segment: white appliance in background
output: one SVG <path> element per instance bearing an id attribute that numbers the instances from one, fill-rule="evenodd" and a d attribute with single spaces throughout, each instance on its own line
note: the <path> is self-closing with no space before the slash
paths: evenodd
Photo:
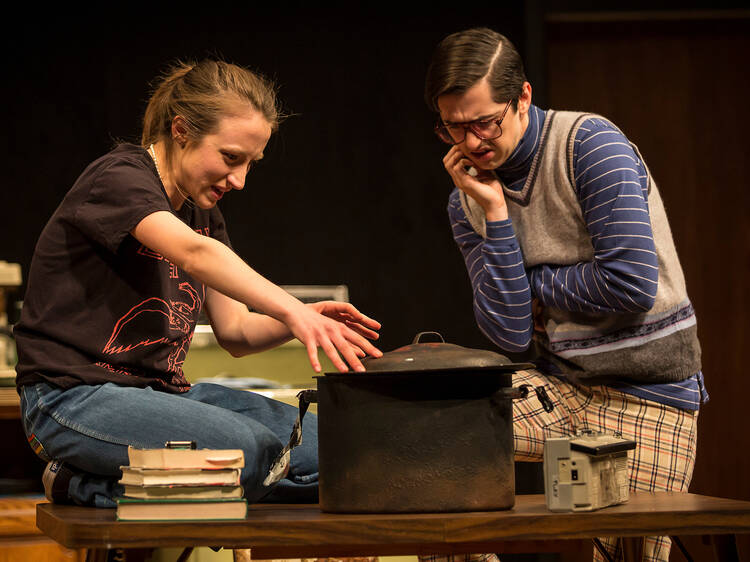
<path id="1" fill-rule="evenodd" d="M 349 295 L 348 286 L 343 283 L 338 285 L 280 285 L 283 289 L 304 303 L 316 302 L 328 300 L 343 302 L 349 302 Z M 211 326 L 207 323 L 200 322 L 196 326 L 192 342 L 191 347 L 201 348 L 213 345 L 217 345 Z M 303 345 L 295 339 L 284 345 L 299 346 Z"/>
<path id="2" fill-rule="evenodd" d="M 312 382 L 307 382 L 313 374 L 304 345 L 295 338 L 273 349 L 240 358 L 232 358 L 219 347 L 211 327 L 206 319 L 197 323 L 185 364 L 186 370 L 193 383 L 206 382 L 244 389 L 251 389 L 275 399 L 297 404 L 295 396 L 298 390 L 293 390 L 301 382 L 305 388 Z M 280 285 L 283 289 L 305 303 L 329 300 L 349 303 L 349 293 L 347 285 L 338 285 Z M 321 359 L 324 363 L 327 359 L 321 351 Z"/>
<path id="3" fill-rule="evenodd" d="M 341 284 L 339 285 L 281 285 L 282 288 L 300 300 L 305 303 L 322 301 L 326 300 L 344 302 L 349 302 L 349 293 L 347 285 Z"/>
<path id="4" fill-rule="evenodd" d="M 4 376 L 8 370 L 14 377 L 15 373 L 13 370 L 16 362 L 15 349 L 12 338 L 11 328 L 8 323 L 7 308 L 7 297 L 9 289 L 14 289 L 20 286 L 22 282 L 21 268 L 20 264 L 7 262 L 0 260 L 0 371 Z"/>

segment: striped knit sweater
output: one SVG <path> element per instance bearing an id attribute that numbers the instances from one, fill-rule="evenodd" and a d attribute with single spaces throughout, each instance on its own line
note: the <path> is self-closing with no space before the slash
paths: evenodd
<path id="1" fill-rule="evenodd" d="M 528 129 L 512 156 L 496 173 L 503 182 L 511 220 L 485 224 L 480 207 L 454 189 L 449 206 L 455 239 L 465 258 L 474 289 L 475 313 L 479 326 L 491 340 L 507 351 L 526 350 L 533 336 L 532 296 L 543 305 L 544 331 L 535 335 L 552 369 L 588 383 L 605 382 L 664 403 L 663 396 L 679 396 L 676 405 L 697 408 L 702 388 L 694 312 L 685 292 L 682 274 L 657 190 L 640 155 L 616 127 L 602 118 L 564 112 L 543 112 L 532 105 Z M 655 244 L 652 220 L 658 235 Z"/>

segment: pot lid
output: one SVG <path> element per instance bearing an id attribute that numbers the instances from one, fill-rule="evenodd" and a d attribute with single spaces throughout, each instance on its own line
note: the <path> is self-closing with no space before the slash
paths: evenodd
<path id="1" fill-rule="evenodd" d="M 416 372 L 442 370 L 464 370 L 490 369 L 494 371 L 511 372 L 536 367 L 530 363 L 515 363 L 505 356 L 491 351 L 468 348 L 446 342 L 438 332 L 419 332 L 411 344 L 383 354 L 380 358 L 369 357 L 363 360 L 363 364 L 368 372 Z M 433 335 L 441 340 L 437 342 L 422 342 L 429 335 Z"/>

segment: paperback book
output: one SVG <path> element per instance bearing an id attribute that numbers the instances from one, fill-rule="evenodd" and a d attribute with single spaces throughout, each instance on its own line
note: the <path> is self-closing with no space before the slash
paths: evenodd
<path id="1" fill-rule="evenodd" d="M 237 486 L 240 482 L 240 468 L 226 469 L 158 469 L 123 466 L 120 484 L 142 486 L 172 486 L 176 485 L 187 486 Z"/>
<path id="2" fill-rule="evenodd" d="M 193 468 L 193 469 L 240 468 L 244 467 L 244 452 L 240 449 L 228 449 L 224 450 L 206 449 L 172 448 L 148 449 L 140 449 L 128 447 L 129 466 L 138 467 L 156 469 Z"/>
<path id="3" fill-rule="evenodd" d="M 163 500 L 124 498 L 117 498 L 116 519 L 123 521 L 154 521 L 177 520 L 181 521 L 200 520 L 226 520 L 245 519 L 247 512 L 247 504 L 245 499 L 241 498 L 216 499 L 212 500 L 201 499 L 175 499 Z"/>
<path id="4" fill-rule="evenodd" d="M 241 498 L 243 494 L 243 490 L 241 486 L 183 486 L 179 485 L 157 486 L 148 486 L 124 485 L 124 496 L 129 498 L 162 500 L 163 499 L 214 499 Z"/>

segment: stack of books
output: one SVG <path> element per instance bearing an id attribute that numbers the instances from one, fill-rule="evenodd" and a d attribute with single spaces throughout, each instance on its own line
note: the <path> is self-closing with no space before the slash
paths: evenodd
<path id="1" fill-rule="evenodd" d="M 117 499 L 117 520 L 221 520 L 246 518 L 247 505 L 240 482 L 240 472 L 244 464 L 243 450 L 192 449 L 186 448 L 140 449 L 128 447 L 129 466 L 121 466 L 122 477 L 118 482 L 124 486 L 124 496 Z"/>

